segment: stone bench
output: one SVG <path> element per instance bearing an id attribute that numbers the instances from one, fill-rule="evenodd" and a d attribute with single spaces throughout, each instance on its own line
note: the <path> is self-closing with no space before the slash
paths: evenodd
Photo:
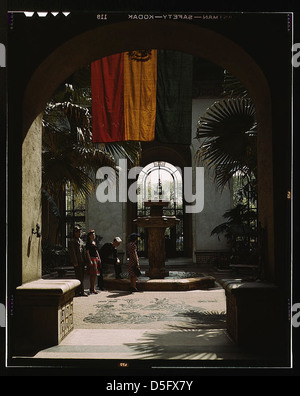
<path id="1" fill-rule="evenodd" d="M 244 282 L 238 279 L 224 279 L 219 281 L 225 291 L 226 296 L 227 332 L 239 346 L 266 348 L 271 347 L 275 352 L 279 350 L 280 344 L 284 345 L 284 338 L 285 314 L 286 308 L 284 300 L 281 295 L 281 291 L 279 287 L 271 283 L 261 282 Z"/>
<path id="2" fill-rule="evenodd" d="M 16 354 L 38 350 L 59 344 L 65 336 L 73 330 L 73 299 L 76 289 L 80 283 L 77 279 L 63 280 L 47 280 L 42 279 L 26 283 L 16 289 L 15 310 L 14 309 L 15 323 L 14 331 L 16 343 L 15 348 Z"/>
<path id="3" fill-rule="evenodd" d="M 254 272 L 258 270 L 259 268 L 259 266 L 257 265 L 239 264 L 231 264 L 230 263 L 229 268 L 233 270 L 237 273 L 239 273 L 241 271 L 250 271 Z"/>

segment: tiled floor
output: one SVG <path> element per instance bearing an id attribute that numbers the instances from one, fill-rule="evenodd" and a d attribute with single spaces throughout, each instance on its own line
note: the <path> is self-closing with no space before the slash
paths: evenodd
<path id="1" fill-rule="evenodd" d="M 119 290 L 102 291 L 98 294 L 74 298 L 74 330 L 58 345 L 41 351 L 35 355 L 34 359 L 62 361 L 66 360 L 107 362 L 114 361 L 151 361 L 153 365 L 157 361 L 189 361 L 213 364 L 217 366 L 222 362 L 222 367 L 227 364 L 240 367 L 261 365 L 265 358 L 241 350 L 229 337 L 226 330 L 226 305 L 225 292 L 216 281 L 215 287 L 208 290 L 170 291 L 146 291 L 135 293 Z M 188 276 L 194 276 L 198 274 L 217 275 L 216 280 L 228 277 L 223 274 L 213 274 L 203 267 L 200 269 L 189 261 L 182 259 L 178 259 L 166 263 L 166 267 L 180 278 L 184 272 Z M 88 291 L 89 281 L 86 277 L 84 286 Z M 147 264 L 145 260 L 141 260 L 142 270 Z M 122 271 L 127 271 L 125 265 Z"/>

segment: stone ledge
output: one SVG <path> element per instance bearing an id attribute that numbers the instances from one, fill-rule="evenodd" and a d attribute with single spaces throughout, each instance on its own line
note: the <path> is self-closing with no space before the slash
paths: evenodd
<path id="1" fill-rule="evenodd" d="M 228 292 L 234 294 L 245 294 L 248 292 L 254 293 L 252 292 L 258 293 L 273 292 L 277 293 L 279 291 L 279 287 L 276 285 L 272 283 L 262 282 L 256 281 L 250 282 L 242 281 L 242 279 L 221 279 L 223 280 L 219 280 L 220 285 Z"/>
<path id="2" fill-rule="evenodd" d="M 62 295 L 73 290 L 80 285 L 80 281 L 76 279 L 65 280 L 50 280 L 40 279 L 35 281 L 29 282 L 17 287 L 17 293 L 32 294 L 32 293 L 36 294 L 45 293 L 51 295 Z"/>
<path id="3" fill-rule="evenodd" d="M 238 345 L 250 348 L 254 348 L 267 349 L 271 351 L 278 349 L 278 340 L 281 340 L 281 345 L 285 345 L 286 341 L 285 326 L 285 303 L 282 298 L 279 286 L 272 283 L 255 281 L 253 282 L 245 282 L 240 279 L 223 279 L 218 282 L 225 289 L 226 301 L 227 330 L 229 334 Z"/>
<path id="4" fill-rule="evenodd" d="M 47 280 L 42 279 L 26 283 L 16 289 L 16 293 L 14 317 L 14 326 L 15 354 L 30 353 L 40 349 L 59 344 L 63 338 L 73 330 L 73 298 L 75 294 L 75 290 L 80 283 L 77 279 L 65 280 Z"/>

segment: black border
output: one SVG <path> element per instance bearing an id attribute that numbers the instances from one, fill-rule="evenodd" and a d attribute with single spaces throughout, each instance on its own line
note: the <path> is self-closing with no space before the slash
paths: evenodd
<path id="1" fill-rule="evenodd" d="M 7 11 L 14 11 L 27 9 L 38 11 L 53 9 L 66 10 L 81 12 L 102 10 L 115 12 L 132 10 L 145 11 L 149 10 L 154 11 L 187 11 L 194 12 L 199 11 L 197 2 L 177 1 L 154 1 L 150 2 L 113 0 L 108 1 L 86 0 L 74 4 L 72 0 L 43 1 L 37 0 L 2 0 L 0 6 L 0 42 L 6 44 L 6 21 Z M 295 1 L 287 1 L 279 5 L 275 10 L 271 10 L 269 4 L 264 5 L 260 3 L 258 8 L 251 2 L 240 2 L 236 5 L 222 1 L 218 1 L 213 4 L 208 1 L 205 7 L 201 3 L 201 11 L 232 12 L 294 12 L 294 43 L 300 42 L 300 3 Z M 11 376 L 20 375 L 25 376 L 56 375 L 60 376 L 71 375 L 75 376 L 90 375 L 99 375 L 99 369 L 93 370 L 86 361 L 84 369 L 75 367 L 71 364 L 64 370 L 56 368 L 42 367 L 22 367 L 21 361 L 19 367 L 11 368 L 5 368 L 5 358 L 3 353 L 5 349 L 5 329 L 0 328 L 0 352 L 1 376 Z M 295 360 L 293 369 L 274 370 L 270 367 L 262 370 L 258 367 L 240 371 L 235 368 L 231 370 L 227 368 L 224 370 L 205 367 L 205 376 L 225 376 L 232 375 L 267 376 L 271 375 L 290 376 L 299 376 L 300 372 L 299 359 L 298 359 L 300 328 L 293 329 L 294 355 Z M 300 99 L 299 95 L 300 77 L 300 68 L 294 68 L 293 84 L 294 114 L 294 192 L 293 200 L 294 230 L 294 237 L 298 235 L 299 226 L 296 220 L 298 216 L 297 200 L 299 188 L 296 181 L 298 160 L 295 136 L 300 127 L 299 122 Z M 0 68 L 0 93 L 1 147 L 2 151 L 0 159 L 1 179 L 6 183 L 6 132 L 7 128 L 6 89 L 7 72 L 6 68 Z M 139 369 L 140 378 L 144 375 L 156 377 L 163 375 L 165 380 L 179 374 L 181 379 L 190 379 L 195 376 L 195 370 L 173 369 L 165 369 L 158 373 L 145 369 L 145 373 Z M 1 240 L 1 247 L 2 255 L 0 269 L 0 302 L 5 304 L 6 275 L 5 271 L 6 263 L 6 231 L 4 230 Z M 298 284 L 300 276 L 298 262 L 298 253 L 294 249 L 293 256 L 293 294 L 294 302 L 300 301 Z M 129 376 L 136 376 L 135 367 L 118 370 L 111 367 L 107 370 L 101 368 L 101 376 L 113 375 L 117 372 L 118 377 Z M 4 202 L 1 206 L 1 222 L 4 229 L 6 222 L 6 192 L 3 188 L 0 195 Z M 149 377 L 136 380 L 140 382 L 149 381 Z M 97 390 L 106 390 L 104 386 Z M 197 380 L 201 372 L 197 372 Z"/>

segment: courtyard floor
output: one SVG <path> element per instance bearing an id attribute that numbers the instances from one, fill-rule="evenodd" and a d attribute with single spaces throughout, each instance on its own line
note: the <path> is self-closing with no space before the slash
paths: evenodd
<path id="1" fill-rule="evenodd" d="M 35 359 L 52 360 L 64 359 L 69 361 L 103 361 L 106 366 L 120 364 L 130 365 L 138 363 L 139 367 L 156 367 L 175 365 L 186 365 L 208 367 L 260 367 L 265 364 L 269 367 L 268 357 L 252 351 L 246 351 L 238 347 L 232 340 L 226 330 L 226 302 L 224 290 L 218 283 L 218 279 L 228 278 L 228 274 L 217 273 L 201 266 L 201 274 L 215 276 L 216 280 L 215 287 L 207 290 L 172 291 L 146 291 L 135 293 L 119 290 L 109 290 L 83 297 L 74 297 L 74 330 L 58 345 L 41 351 L 34 356 Z M 166 262 L 166 267 L 171 270 L 170 274 L 181 277 L 183 271 L 190 277 L 200 272 L 198 267 L 181 259 Z M 89 281 L 86 277 L 85 282 L 86 292 L 89 287 Z M 142 271 L 145 262 L 141 261 Z"/>

